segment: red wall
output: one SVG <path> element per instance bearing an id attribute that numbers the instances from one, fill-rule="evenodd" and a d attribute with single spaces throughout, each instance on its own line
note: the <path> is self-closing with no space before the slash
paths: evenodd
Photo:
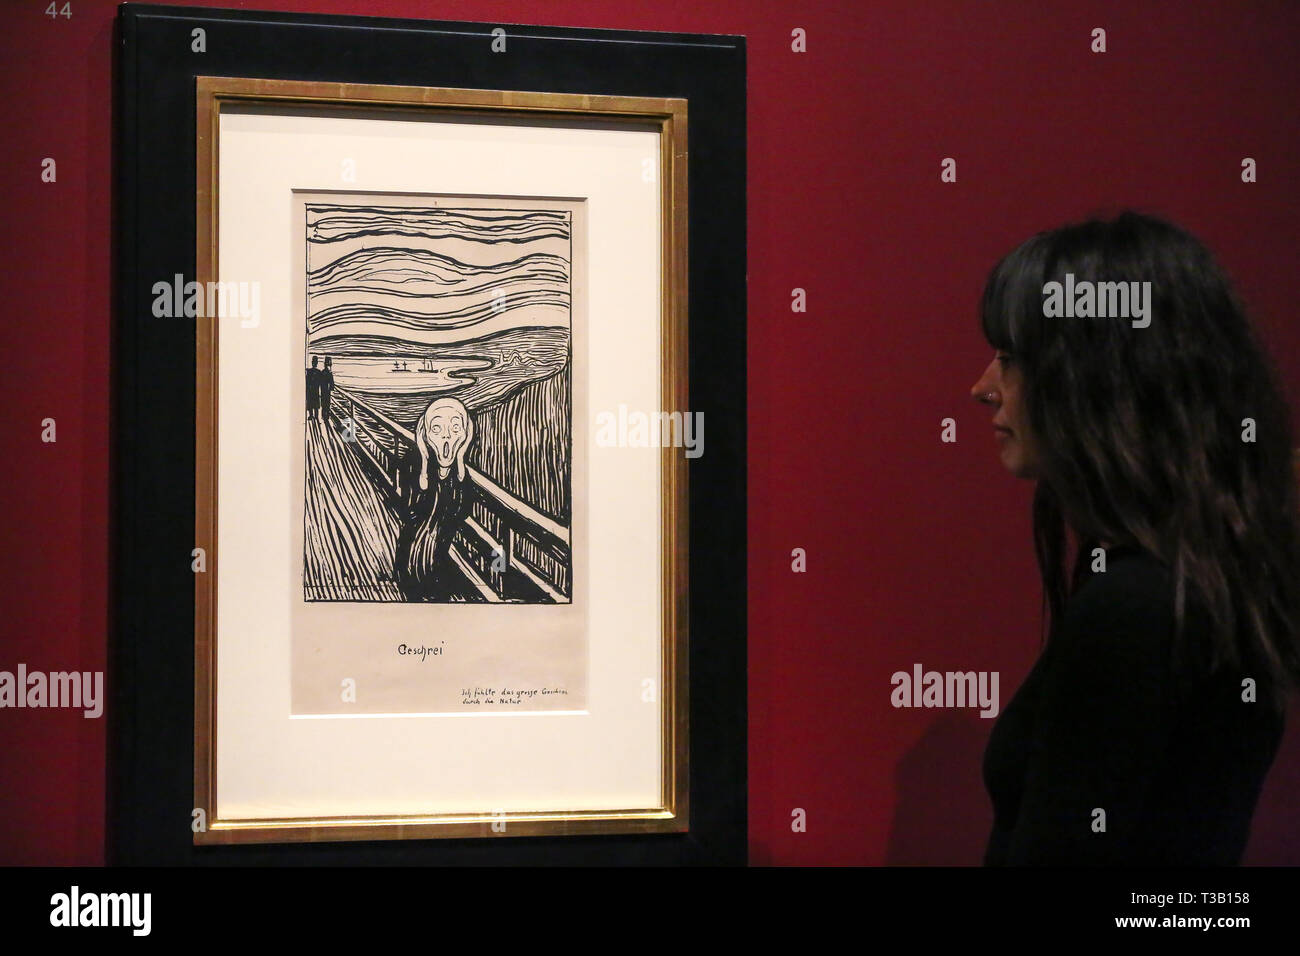
<path id="1" fill-rule="evenodd" d="M 749 37 L 750 511 L 750 844 L 753 863 L 978 863 L 991 816 L 978 771 L 990 724 L 970 711 L 893 710 L 889 674 L 911 668 L 999 670 L 1004 705 L 1038 650 L 1038 593 L 1029 536 L 1030 488 L 1001 472 L 986 419 L 966 394 L 990 356 L 974 320 L 982 278 L 998 256 L 1033 231 L 1129 204 L 1169 216 L 1205 238 L 1227 266 L 1262 325 L 1300 408 L 1300 329 L 1290 288 L 1300 227 L 1300 139 L 1293 98 L 1300 87 L 1300 8 L 1292 2 L 1238 2 L 1216 11 L 1168 4 L 1003 2 L 626 2 L 274 0 L 280 10 L 744 34 Z M 72 0 L 72 19 L 44 17 L 45 0 L 7 3 L 0 43 L 0 100 L 9 105 L 0 152 L 5 296 L 10 335 L 0 387 L 7 441 L 0 485 L 6 539 L 0 566 L 0 669 L 103 669 L 106 664 L 109 394 L 112 1 Z M 0 863 L 98 863 L 104 860 L 105 724 L 67 711 L 0 710 Z M 1291 724 L 1257 815 L 1247 862 L 1300 864 L 1300 833 L 1288 821 L 1300 797 L 1300 733 Z M 958 443 L 939 442 L 939 419 L 958 419 Z M 1242 157 L 1258 160 L 1259 183 L 1240 183 Z M 1089 32 L 1107 29 L 1109 53 L 1089 53 Z M 941 158 L 957 159 L 958 183 L 939 182 Z M 807 289 L 808 314 L 790 313 L 793 287 Z M 807 549 L 808 573 L 790 572 L 793 547 Z M 58 443 L 40 442 L 40 421 L 56 418 Z M 40 182 L 41 159 L 57 159 L 57 183 Z M 790 52 L 792 28 L 806 30 L 808 53 Z M 807 832 L 791 832 L 793 809 L 806 811 Z"/>

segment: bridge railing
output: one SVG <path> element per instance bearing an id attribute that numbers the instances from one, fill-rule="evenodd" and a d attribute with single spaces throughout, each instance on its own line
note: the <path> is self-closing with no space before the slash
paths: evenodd
<path id="1" fill-rule="evenodd" d="M 451 558 L 484 599 L 495 603 L 518 591 L 520 584 L 559 604 L 571 600 L 571 547 L 569 529 L 504 489 L 468 464 L 465 476 L 471 487 L 470 510 L 452 542 Z M 351 419 L 358 449 L 384 479 L 385 489 L 399 502 L 408 494 L 404 462 L 417 451 L 414 434 L 346 388 L 334 385 L 330 401 L 336 415 Z"/>

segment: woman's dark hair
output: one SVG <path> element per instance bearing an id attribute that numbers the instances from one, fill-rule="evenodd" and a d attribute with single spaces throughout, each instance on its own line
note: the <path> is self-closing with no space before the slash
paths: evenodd
<path id="1" fill-rule="evenodd" d="M 1138 545 L 1165 563 L 1173 577 L 1179 659 L 1246 669 L 1279 709 L 1285 705 L 1284 687 L 1300 683 L 1300 520 L 1289 413 L 1276 374 L 1223 273 L 1203 244 L 1180 228 L 1154 217 L 1126 211 L 1112 221 L 1091 220 L 1034 235 L 1002 259 L 991 271 L 982 296 L 981 319 L 985 338 L 1021 369 L 1028 420 L 1038 446 L 1040 473 L 1034 500 L 1035 549 L 1043 585 L 1045 618 L 1058 623 L 1067 597 L 1098 543 Z M 1067 272 L 1074 282 L 1150 282 L 1149 325 L 1139 328 L 1129 319 L 1045 316 L 1046 282 L 1066 283 Z M 1185 605 L 1194 600 L 1209 614 L 1209 646 L 1193 650 L 1184 645 Z M 1079 538 L 1073 575 L 1067 575 L 1064 558 L 1067 523 Z"/>

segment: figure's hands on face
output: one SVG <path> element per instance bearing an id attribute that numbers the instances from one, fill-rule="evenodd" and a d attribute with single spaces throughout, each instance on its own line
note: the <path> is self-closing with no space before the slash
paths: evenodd
<path id="1" fill-rule="evenodd" d="M 422 464 L 419 482 L 421 489 L 428 489 L 429 452 L 431 448 L 438 467 L 438 479 L 444 479 L 449 475 L 452 464 L 456 465 L 458 482 L 464 480 L 464 452 L 473 437 L 474 429 L 473 422 L 464 404 L 455 398 L 445 397 L 436 400 L 429 405 L 421 418 L 416 431 L 416 441 Z"/>
<path id="2" fill-rule="evenodd" d="M 439 478 L 446 478 L 459 450 L 467 441 L 467 428 L 463 415 L 457 411 L 440 409 L 427 420 L 426 433 L 427 439 L 434 452 L 438 467 Z"/>

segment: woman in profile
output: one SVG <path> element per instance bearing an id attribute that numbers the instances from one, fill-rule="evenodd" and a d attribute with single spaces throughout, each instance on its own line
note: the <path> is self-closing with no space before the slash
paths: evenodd
<path id="1" fill-rule="evenodd" d="M 982 328 L 996 356 L 970 392 L 990 409 L 1002 464 L 1015 475 L 1036 482 L 1033 506 L 1034 545 L 1043 588 L 1047 640 L 1031 672 L 996 722 L 985 751 L 983 773 L 995 813 L 984 864 L 1237 865 L 1263 783 L 1279 744 L 1288 692 L 1300 679 L 1300 529 L 1289 417 L 1276 376 L 1220 268 L 1200 242 L 1166 221 L 1126 212 L 1112 221 L 1090 221 L 1038 234 L 1011 251 L 991 272 L 982 296 Z M 1079 296 L 1063 313 L 1058 292 Z"/>

